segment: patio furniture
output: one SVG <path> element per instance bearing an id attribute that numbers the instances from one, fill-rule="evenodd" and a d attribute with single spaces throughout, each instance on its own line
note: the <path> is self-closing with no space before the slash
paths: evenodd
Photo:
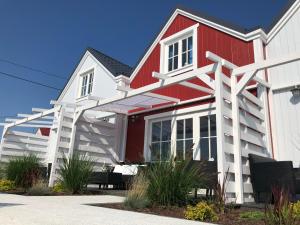
<path id="1" fill-rule="evenodd" d="M 258 203 L 264 203 L 268 201 L 272 200 L 272 196 L 271 191 L 272 187 L 278 187 L 283 188 L 289 192 L 294 199 L 299 192 L 300 186 L 299 184 L 300 180 L 300 174 L 299 169 L 294 169 L 292 161 L 277 161 L 273 159 L 259 156 L 251 154 L 249 154 L 249 161 L 250 165 L 251 179 L 254 195 L 255 201 Z"/>
<path id="2" fill-rule="evenodd" d="M 112 188 L 115 189 L 120 189 L 122 186 L 122 182 L 123 182 L 121 173 L 107 172 L 93 172 L 89 179 L 88 184 L 97 184 L 99 185 L 99 189 L 104 188 L 104 189 L 108 189 L 111 184 L 112 186 Z"/>
<path id="3" fill-rule="evenodd" d="M 197 196 L 197 190 L 200 189 L 206 189 L 206 194 L 207 198 L 209 195 L 211 198 L 213 190 L 216 188 L 218 181 L 218 177 L 217 162 L 213 161 L 201 161 L 193 160 L 193 165 L 197 167 L 199 170 L 199 172 L 204 174 L 204 177 L 205 179 L 203 183 L 199 183 L 195 188 L 195 199 Z"/>
<path id="4" fill-rule="evenodd" d="M 133 178 L 137 173 L 138 171 L 138 165 L 134 164 L 132 165 L 116 165 L 113 172 L 116 173 L 121 173 L 122 175 L 122 183 L 121 188 L 125 190 L 128 189 Z"/>

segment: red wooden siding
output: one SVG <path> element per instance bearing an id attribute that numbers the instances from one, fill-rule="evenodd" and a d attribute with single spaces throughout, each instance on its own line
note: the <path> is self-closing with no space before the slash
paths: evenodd
<path id="1" fill-rule="evenodd" d="M 197 63 L 198 67 L 202 67 L 211 63 L 205 56 L 206 51 L 210 51 L 230 61 L 239 66 L 249 64 L 254 62 L 253 42 L 246 42 L 202 24 L 200 24 L 198 28 L 198 47 L 197 51 L 198 55 L 198 61 Z M 131 162 L 140 161 L 143 154 L 144 140 L 144 127 L 145 125 L 144 116 L 173 110 L 176 109 L 173 107 L 171 108 L 154 111 L 150 113 L 140 114 L 134 123 L 129 118 L 128 125 L 127 138 L 126 155 L 126 159 Z M 158 81 L 151 76 L 153 71 L 159 72 L 160 62 L 160 44 L 157 45 L 144 63 L 131 83 L 131 88 L 138 88 L 153 83 Z M 205 93 L 178 85 L 174 85 L 156 91 L 156 93 L 181 99 L 182 100 L 186 100 L 207 95 L 206 93 Z M 163 39 L 197 23 L 197 22 L 190 19 L 184 16 L 178 15 L 169 27 L 163 36 Z M 191 82 L 206 86 L 198 79 L 194 79 L 189 82 Z M 188 107 L 192 105 L 179 106 L 182 107 Z M 228 74 L 228 71 L 224 70 L 223 72 Z M 199 102 L 193 104 L 204 104 Z"/>

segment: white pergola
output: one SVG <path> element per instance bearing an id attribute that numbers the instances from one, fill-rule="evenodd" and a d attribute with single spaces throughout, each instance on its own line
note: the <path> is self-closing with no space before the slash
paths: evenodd
<path id="1" fill-rule="evenodd" d="M 151 75 L 159 80 L 156 82 L 136 89 L 132 89 L 126 86 L 118 86 L 117 89 L 122 93 L 111 98 L 104 99 L 100 99 L 96 97 L 90 97 L 91 102 L 80 105 L 72 105 L 74 112 L 73 127 L 69 155 L 72 155 L 74 141 L 76 130 L 76 123 L 82 114 L 88 110 L 105 111 L 128 115 L 134 110 L 141 112 L 148 110 L 155 110 L 159 108 L 154 106 L 161 105 L 164 107 L 182 104 L 186 102 L 179 99 L 154 93 L 156 91 L 176 84 L 196 90 L 202 93 L 206 93 L 208 97 L 215 97 L 217 130 L 218 162 L 219 179 L 221 183 L 227 170 L 227 162 L 225 157 L 225 153 L 228 145 L 224 141 L 224 134 L 232 136 L 233 141 L 232 150 L 235 159 L 231 171 L 235 176 L 235 181 L 231 188 L 235 194 L 238 203 L 243 203 L 244 199 L 243 194 L 247 187 L 243 182 L 243 166 L 242 161 L 243 153 L 241 142 L 243 135 L 241 132 L 241 123 L 266 134 L 266 147 L 271 152 L 271 147 L 268 143 L 271 138 L 268 125 L 268 113 L 263 114 L 257 109 L 245 106 L 240 97 L 246 98 L 263 110 L 267 99 L 267 89 L 271 87 L 264 77 L 258 76 L 258 72 L 272 67 L 299 60 L 300 54 L 296 54 L 276 59 L 265 60 L 244 66 L 239 67 L 211 52 L 206 52 L 206 57 L 213 62 L 212 64 L 172 77 L 154 71 Z M 38 124 L 39 127 L 52 126 L 39 118 L 46 118 L 50 115 L 59 111 L 68 103 L 62 103 L 54 102 L 54 107 L 48 110 L 44 110 L 36 114 L 23 116 L 26 118 L 15 120 L 7 120 L 8 123 L 4 124 L 4 131 L 2 137 L 7 130 L 15 126 L 21 126 L 26 123 L 30 123 L 33 126 Z M 256 115 L 264 122 L 262 126 L 252 121 L 248 121 L 241 117 L 240 112 L 241 109 Z M 258 98 L 247 91 L 247 87 L 251 79 L 255 81 L 262 91 Z M 205 87 L 188 81 L 198 78 L 208 86 Z M 232 124 L 229 130 L 224 123 L 224 118 L 230 118 Z M 222 71 L 222 67 L 229 69 L 230 74 L 225 76 Z M 230 104 L 230 110 L 226 109 L 224 100 Z M 208 74 L 214 74 L 216 79 L 212 79 Z M 188 101 L 196 101 L 200 98 L 195 98 Z"/>

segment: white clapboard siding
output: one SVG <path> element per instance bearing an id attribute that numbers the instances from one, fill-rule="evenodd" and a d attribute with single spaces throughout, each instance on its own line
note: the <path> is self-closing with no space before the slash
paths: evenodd
<path id="1" fill-rule="evenodd" d="M 1 162 L 8 162 L 10 159 L 23 156 L 25 155 L 34 154 L 44 162 L 45 162 L 46 158 L 47 158 L 48 142 L 48 137 L 37 134 L 17 131 L 9 131 L 4 135 L 1 147 Z"/>

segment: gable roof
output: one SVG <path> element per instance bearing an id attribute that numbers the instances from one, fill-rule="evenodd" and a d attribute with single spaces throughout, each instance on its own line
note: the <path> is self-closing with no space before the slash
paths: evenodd
<path id="1" fill-rule="evenodd" d="M 100 63 L 115 77 L 119 76 L 121 74 L 127 77 L 130 77 L 132 69 L 133 68 L 129 66 L 105 54 L 93 48 L 89 47 L 88 47 L 81 56 L 79 61 L 74 69 L 63 87 L 58 95 L 57 99 L 60 99 L 62 95 L 64 95 L 66 89 L 72 79 L 77 68 L 86 54 L 89 53 Z"/>
<path id="2" fill-rule="evenodd" d="M 101 52 L 90 47 L 86 49 L 105 67 L 110 71 L 112 75 L 116 77 L 116 76 L 123 75 L 127 77 L 130 77 L 132 71 L 132 67 L 129 66 L 107 55 Z"/>
<path id="3" fill-rule="evenodd" d="M 182 15 L 199 22 L 236 37 L 245 41 L 250 41 L 255 39 L 259 37 L 266 43 L 268 38 L 268 35 L 273 29 L 291 9 L 295 5 L 296 2 L 300 3 L 300 0 L 289 0 L 286 5 L 281 11 L 277 17 L 272 22 L 270 27 L 266 28 L 262 28 L 261 26 L 258 26 L 248 29 L 237 25 L 209 15 L 205 13 L 197 11 L 192 10 L 182 6 L 177 6 L 168 19 L 164 24 L 155 37 L 153 41 L 149 44 L 145 50 L 143 55 L 141 56 L 132 70 L 132 75 L 131 73 L 130 80 L 132 81 L 138 72 L 140 67 L 144 62 L 147 57 L 152 51 L 155 46 L 159 41 L 159 40 L 177 15 Z"/>

